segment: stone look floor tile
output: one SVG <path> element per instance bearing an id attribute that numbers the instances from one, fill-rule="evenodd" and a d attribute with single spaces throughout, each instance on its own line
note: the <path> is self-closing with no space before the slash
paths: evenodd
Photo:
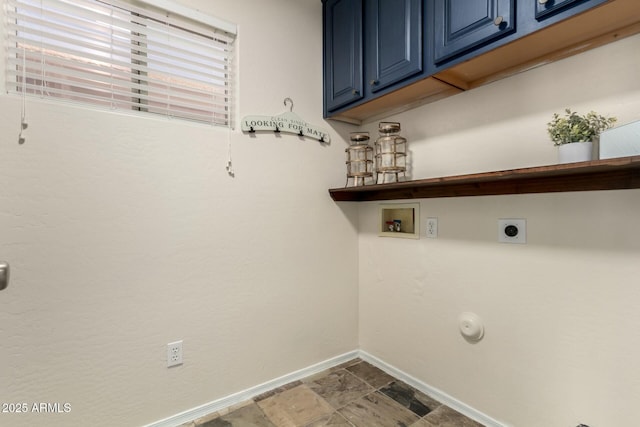
<path id="1" fill-rule="evenodd" d="M 277 427 L 265 415 L 255 403 L 252 403 L 225 415 L 206 422 L 202 424 L 197 424 L 197 427 Z"/>
<path id="2" fill-rule="evenodd" d="M 362 359 L 356 358 L 349 361 L 312 375 L 301 380 L 304 383 L 309 383 L 314 381 L 319 378 L 323 378 L 330 374 L 344 369 L 348 367 L 362 362 Z"/>
<path id="3" fill-rule="evenodd" d="M 210 421 L 214 419 L 219 418 L 224 415 L 227 415 L 230 411 L 231 410 L 226 408 L 216 412 L 208 414 L 207 415 L 193 421 L 194 426 L 192 427 L 198 427 L 205 424 Z M 186 426 L 182 426 L 180 427 L 184 427 Z"/>
<path id="4" fill-rule="evenodd" d="M 405 383 L 398 380 L 380 389 L 380 391 L 400 404 L 419 416 L 422 417 L 426 415 L 441 405 L 441 403 L 435 400 Z"/>
<path id="5" fill-rule="evenodd" d="M 290 383 L 289 383 L 277 388 L 268 391 L 261 394 L 252 399 L 256 402 L 258 402 L 282 392 L 296 387 L 303 383 L 300 381 L 295 381 Z"/>
<path id="6" fill-rule="evenodd" d="M 233 411 L 237 410 L 243 407 L 254 403 L 254 400 L 248 400 L 230 406 L 222 409 L 214 413 L 205 416 L 195 421 L 194 427 L 197 427 L 207 422 L 216 418 L 219 418 L 228 414 Z"/>
<path id="7" fill-rule="evenodd" d="M 393 382 L 395 378 L 376 367 L 364 361 L 357 364 L 349 366 L 345 369 L 362 379 L 375 388 L 379 388 Z"/>
<path id="8" fill-rule="evenodd" d="M 304 427 L 354 427 L 353 424 L 348 421 L 340 414 L 336 412 L 336 413 L 318 420 Z"/>
<path id="9" fill-rule="evenodd" d="M 373 392 L 337 411 L 356 427 L 377 427 L 408 426 L 418 421 L 419 417 L 415 414 L 388 397 L 378 392 Z"/>
<path id="10" fill-rule="evenodd" d="M 345 369 L 333 372 L 320 378 L 318 378 L 307 384 L 311 389 L 325 399 L 334 409 L 338 409 L 353 401 L 362 397 L 374 391 L 372 387 L 349 372 Z"/>
<path id="11" fill-rule="evenodd" d="M 180 427 L 407 427 L 484 427 L 478 423 L 449 408 L 372 365 L 359 359 L 353 360 L 311 376 L 264 393 L 254 398 L 185 424 Z"/>
<path id="12" fill-rule="evenodd" d="M 423 418 L 423 419 L 418 420 L 416 423 L 410 425 L 409 427 L 432 427 L 433 425 L 431 424 Z"/>
<path id="13" fill-rule="evenodd" d="M 292 427 L 303 426 L 323 417 L 331 414 L 335 411 L 324 399 L 310 389 L 305 383 L 260 401 L 256 403 L 273 423 L 279 427 Z"/>
<path id="14" fill-rule="evenodd" d="M 483 425 L 444 405 L 441 405 L 418 422 L 411 427 L 483 427 Z"/>

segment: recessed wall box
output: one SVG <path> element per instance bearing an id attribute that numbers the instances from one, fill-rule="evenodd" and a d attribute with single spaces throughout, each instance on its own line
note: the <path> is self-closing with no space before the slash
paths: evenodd
<path id="1" fill-rule="evenodd" d="M 411 203 L 407 204 L 379 204 L 380 211 L 379 220 L 379 236 L 389 237 L 408 238 L 419 239 L 419 207 L 419 203 Z"/>

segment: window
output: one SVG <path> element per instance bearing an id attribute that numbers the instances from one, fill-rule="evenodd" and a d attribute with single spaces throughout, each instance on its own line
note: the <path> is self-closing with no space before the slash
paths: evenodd
<path id="1" fill-rule="evenodd" d="M 6 84 L 7 92 L 68 100 L 121 110 L 133 110 L 224 126 L 229 126 L 233 74 L 231 64 L 236 29 L 233 25 L 210 18 L 221 25 L 214 25 L 151 5 L 121 0 L 6 0 L 6 28 L 9 45 L 7 56 Z M 161 0 L 146 0 L 145 3 L 158 4 Z M 184 8 L 192 14 L 201 14 Z"/>

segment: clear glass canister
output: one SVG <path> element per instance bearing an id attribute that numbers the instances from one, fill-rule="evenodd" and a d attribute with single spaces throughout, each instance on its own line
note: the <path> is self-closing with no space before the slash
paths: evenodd
<path id="1" fill-rule="evenodd" d="M 346 187 L 364 185 L 373 183 L 373 148 L 369 144 L 369 132 L 352 132 L 350 135 L 350 146 L 345 150 L 346 154 L 347 178 Z"/>
<path id="2" fill-rule="evenodd" d="M 406 173 L 407 163 L 407 141 L 404 137 L 400 136 L 400 123 L 394 122 L 379 122 L 379 137 L 375 143 L 375 157 L 376 183 L 399 182 L 401 174 L 404 179 Z"/>

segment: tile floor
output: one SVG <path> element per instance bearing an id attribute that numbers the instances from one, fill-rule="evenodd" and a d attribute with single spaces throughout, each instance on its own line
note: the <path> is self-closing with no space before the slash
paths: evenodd
<path id="1" fill-rule="evenodd" d="M 482 425 L 466 417 L 368 363 L 359 359 L 354 360 L 263 394 L 249 401 L 183 425 L 182 427 L 377 427 L 482 427 Z"/>

